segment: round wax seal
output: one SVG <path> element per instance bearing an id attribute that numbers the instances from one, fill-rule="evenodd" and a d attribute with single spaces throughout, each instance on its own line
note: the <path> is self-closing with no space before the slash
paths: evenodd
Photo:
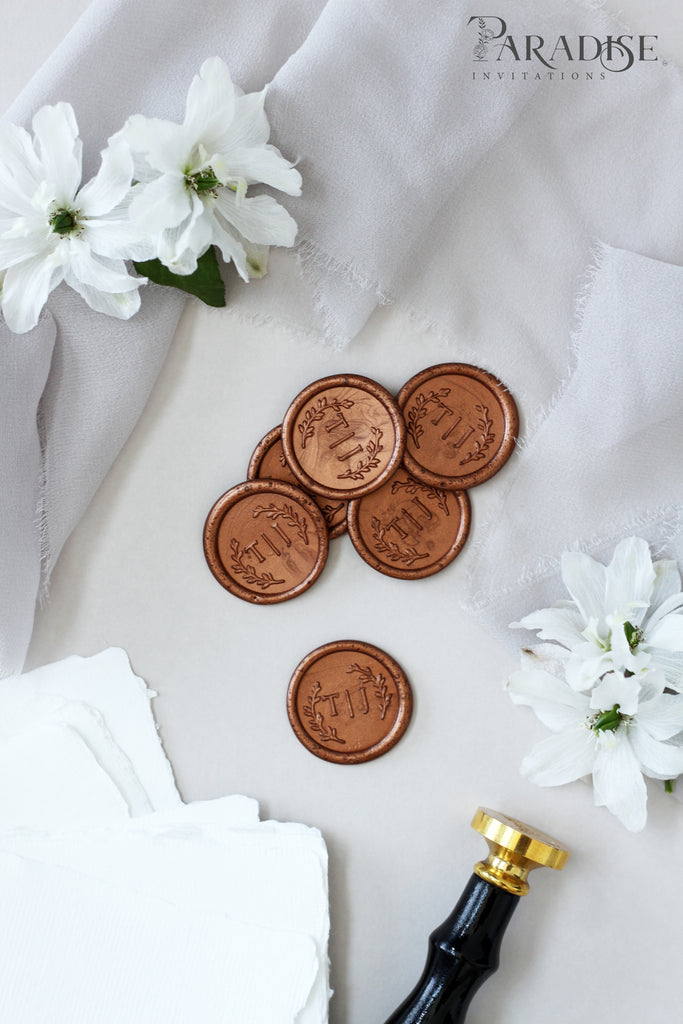
<path id="1" fill-rule="evenodd" d="M 209 567 L 220 584 L 239 598 L 258 604 L 276 603 L 295 597 L 313 584 L 324 567 L 328 552 L 328 535 L 323 516 L 315 503 L 298 488 L 281 481 L 266 480 L 247 482 L 237 485 L 220 497 L 209 513 L 204 528 L 204 550 Z"/>
<path id="2" fill-rule="evenodd" d="M 405 444 L 405 424 L 395 401 L 386 389 L 374 381 L 358 375 L 336 375 L 313 382 L 296 397 L 287 411 L 282 425 L 282 440 L 285 457 L 301 485 L 314 493 L 336 500 L 359 497 L 380 486 L 400 464 Z"/>
<path id="3" fill-rule="evenodd" d="M 281 436 L 281 427 L 278 426 L 269 431 L 259 443 L 253 453 L 249 464 L 247 476 L 249 480 L 260 479 L 277 479 L 300 487 L 299 482 L 285 459 Z M 330 499 L 310 494 L 324 515 L 330 538 L 336 538 L 346 531 L 347 502 L 340 499 Z"/>
<path id="4" fill-rule="evenodd" d="M 356 764 L 379 757 L 397 743 L 407 728 L 412 712 L 412 692 L 403 671 L 396 661 L 381 649 L 360 641 L 340 640 L 322 646 L 308 654 L 295 670 L 288 687 L 287 706 L 290 723 L 301 743 L 317 756 L 328 761 L 344 764 Z"/>
<path id="5" fill-rule="evenodd" d="M 446 491 L 421 482 L 401 467 L 382 487 L 368 495 L 349 503 L 348 526 L 350 537 L 358 553 L 372 567 L 383 574 L 400 579 L 420 579 L 436 573 L 452 562 L 463 547 L 469 533 L 471 513 L 469 500 L 465 491 Z"/>
<path id="6" fill-rule="evenodd" d="M 404 465 L 417 479 L 434 486 L 455 490 L 473 487 L 487 480 L 501 468 L 513 451 L 518 429 L 518 412 L 513 398 L 503 384 L 489 372 L 467 364 L 452 363 L 437 365 L 426 369 L 409 380 L 399 392 L 398 401 L 406 421 L 407 437 Z"/>

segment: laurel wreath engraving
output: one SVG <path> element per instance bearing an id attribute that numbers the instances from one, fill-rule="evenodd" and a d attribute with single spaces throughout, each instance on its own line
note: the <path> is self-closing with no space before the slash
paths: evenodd
<path id="1" fill-rule="evenodd" d="M 375 550 L 384 555 L 392 562 L 398 562 L 409 567 L 419 560 L 429 557 L 428 553 L 419 553 L 414 545 L 406 545 L 402 547 L 396 542 L 386 537 L 387 529 L 376 516 L 372 516 L 371 523 Z"/>
<path id="2" fill-rule="evenodd" d="M 302 422 L 297 425 L 301 436 L 301 448 L 304 449 L 308 440 L 315 434 L 315 423 L 320 422 L 328 411 L 332 411 L 341 414 L 341 410 L 351 408 L 354 404 L 353 400 L 336 398 L 329 400 L 325 395 L 317 399 L 316 406 L 309 408 L 306 412 Z"/>
<path id="3" fill-rule="evenodd" d="M 324 717 L 317 707 L 321 699 L 320 693 L 321 689 L 321 682 L 314 682 L 311 692 L 302 709 L 305 716 L 309 721 L 308 727 L 310 731 L 318 734 L 323 742 L 336 742 L 344 745 L 346 741 L 338 736 L 336 730 L 333 726 L 326 725 Z"/>
<path id="4" fill-rule="evenodd" d="M 333 505 L 331 504 L 326 504 L 320 507 L 325 519 L 328 527 L 334 525 L 335 516 L 345 507 L 346 502 L 342 501 Z"/>
<path id="5" fill-rule="evenodd" d="M 282 451 L 279 455 L 279 462 L 282 468 L 287 468 L 287 462 L 283 452 Z"/>
<path id="6" fill-rule="evenodd" d="M 308 525 L 305 519 L 297 514 L 294 509 L 290 504 L 286 503 L 281 507 L 276 506 L 272 501 L 269 506 L 258 506 L 254 509 L 252 514 L 253 518 L 257 518 L 263 514 L 270 520 L 275 520 L 283 518 L 294 528 L 305 545 L 308 545 Z"/>
<path id="7" fill-rule="evenodd" d="M 350 467 L 342 473 L 337 475 L 337 479 L 342 479 L 361 480 L 366 474 L 379 465 L 379 453 L 384 450 L 381 440 L 383 434 L 382 430 L 376 427 L 372 427 L 371 430 L 372 437 L 365 446 L 366 456 L 358 462 L 355 468 Z"/>
<path id="8" fill-rule="evenodd" d="M 392 694 L 389 694 L 385 678 L 381 673 L 374 674 L 368 665 L 364 670 L 358 663 L 354 663 L 347 668 L 347 673 L 357 674 L 361 682 L 367 685 L 372 684 L 374 696 L 377 700 L 382 720 L 384 720 L 387 711 L 392 701 Z"/>
<path id="9" fill-rule="evenodd" d="M 425 494 L 428 499 L 436 502 L 438 507 L 443 511 L 446 516 L 450 514 L 447 501 L 447 493 L 443 490 L 420 482 L 412 478 L 406 481 L 402 481 L 396 480 L 392 485 L 391 491 L 394 495 L 400 490 L 405 490 L 408 494 L 413 495 L 420 493 Z"/>
<path id="10" fill-rule="evenodd" d="M 426 396 L 420 392 L 414 399 L 414 403 L 408 413 L 407 424 L 407 430 L 414 443 L 416 448 L 420 449 L 419 438 L 424 434 L 424 430 L 419 421 L 426 415 L 429 410 L 429 405 L 435 403 L 440 404 L 443 398 L 447 397 L 450 393 L 450 388 L 446 387 L 442 387 L 436 392 L 432 391 Z"/>
<path id="11" fill-rule="evenodd" d="M 459 462 L 461 466 L 474 461 L 478 461 L 484 458 L 488 450 L 495 439 L 495 435 L 491 429 L 493 424 L 489 416 L 489 412 L 487 407 L 483 405 L 475 405 L 475 411 L 482 413 L 477 423 L 481 436 L 475 443 L 473 448 L 464 459 Z"/>
<path id="12" fill-rule="evenodd" d="M 234 573 L 245 578 L 245 582 L 249 585 L 253 586 L 257 586 L 264 590 L 273 585 L 282 584 L 286 583 L 284 579 L 277 579 L 269 572 L 259 573 L 255 566 L 244 561 L 245 551 L 241 549 L 236 538 L 231 538 L 230 547 L 232 555 L 231 567 Z"/>
<path id="13" fill-rule="evenodd" d="M 478 37 L 478 41 L 473 50 L 474 59 L 481 60 L 485 59 L 488 49 L 488 41 L 494 37 L 493 31 L 486 27 L 486 23 L 484 18 L 480 17 L 478 20 L 478 26 L 479 32 Z"/>

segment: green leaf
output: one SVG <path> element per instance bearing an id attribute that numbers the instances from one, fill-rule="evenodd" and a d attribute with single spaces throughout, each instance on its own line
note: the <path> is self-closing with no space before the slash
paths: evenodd
<path id="1" fill-rule="evenodd" d="M 226 307 L 225 288 L 219 269 L 215 250 L 212 246 L 199 258 L 196 271 L 188 275 L 179 275 L 172 272 L 157 259 L 133 263 L 136 269 L 141 274 L 160 285 L 174 287 L 197 297 L 211 307 Z"/>

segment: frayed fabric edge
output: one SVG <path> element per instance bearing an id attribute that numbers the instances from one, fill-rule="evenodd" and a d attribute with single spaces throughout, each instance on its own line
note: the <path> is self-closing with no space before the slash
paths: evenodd
<path id="1" fill-rule="evenodd" d="M 597 239 L 590 248 L 588 262 L 581 275 L 575 301 L 573 321 L 569 334 L 569 359 L 566 374 L 551 397 L 538 411 L 527 427 L 525 437 L 516 439 L 515 461 L 524 455 L 541 428 L 564 396 L 576 371 L 587 308 L 592 297 L 597 277 L 604 265 L 608 247 Z M 536 562 L 535 568 L 525 568 L 516 583 L 502 589 L 498 587 L 482 592 L 480 587 L 475 586 L 478 575 L 478 567 L 492 527 L 498 521 L 513 482 L 512 479 L 500 495 L 494 509 L 490 512 L 482 526 L 481 537 L 470 550 L 466 575 L 468 592 L 472 596 L 477 589 L 480 596 L 463 598 L 460 603 L 464 610 L 471 612 L 478 611 L 494 603 L 496 599 L 534 580 L 552 575 L 559 568 L 559 555 L 555 558 L 548 556 Z"/>
<path id="2" fill-rule="evenodd" d="M 572 324 L 569 334 L 568 354 L 569 358 L 565 375 L 549 400 L 541 406 L 527 426 L 525 437 L 517 439 L 516 446 L 519 452 L 524 452 L 534 439 L 540 428 L 563 398 L 571 382 L 577 368 L 587 310 L 592 299 L 596 280 L 604 266 L 609 247 L 601 241 L 597 240 L 590 246 L 587 264 L 580 277 L 576 295 Z"/>
<path id="3" fill-rule="evenodd" d="M 565 550 L 578 551 L 591 554 L 608 545 L 613 545 L 630 533 L 646 530 L 655 525 L 662 527 L 663 535 L 656 544 L 650 542 L 653 558 L 664 557 L 667 546 L 683 529 L 683 511 L 680 507 L 667 505 L 646 514 L 635 515 L 622 522 L 620 527 L 575 540 L 568 545 Z M 533 566 L 525 566 L 514 582 L 503 587 L 491 588 L 477 597 L 463 599 L 460 603 L 464 610 L 471 613 L 479 613 L 492 607 L 503 598 L 519 589 L 546 580 L 560 572 L 561 552 L 556 556 L 545 556 L 538 559 Z M 558 600 L 562 600 L 562 594 L 558 594 Z"/>
<path id="4" fill-rule="evenodd" d="M 499 518 L 512 484 L 511 480 L 483 524 L 481 531 L 482 537 L 471 550 L 466 577 L 469 596 L 460 599 L 461 608 L 470 613 L 479 613 L 496 605 L 503 598 L 520 588 L 535 584 L 559 574 L 561 554 L 541 556 L 532 564 L 524 566 L 515 581 L 503 587 L 497 586 L 488 588 L 484 591 L 475 586 L 482 554 L 486 547 L 488 534 Z M 612 248 L 601 241 L 594 241 L 590 251 L 590 259 L 582 275 L 576 297 L 573 322 L 569 340 L 571 360 L 567 374 L 549 401 L 539 411 L 528 428 L 526 438 L 517 440 L 517 457 L 521 456 L 532 443 L 542 426 L 564 396 L 577 368 L 586 316 L 594 294 L 596 281 Z M 660 556 L 667 546 L 683 528 L 683 512 L 679 506 L 666 505 L 645 514 L 636 514 L 630 517 L 617 528 L 594 534 L 586 538 L 577 538 L 567 549 L 589 553 L 621 539 L 626 533 L 645 529 L 656 524 L 660 525 L 663 534 L 653 552 L 654 557 Z M 473 596 L 476 588 L 479 596 Z"/>

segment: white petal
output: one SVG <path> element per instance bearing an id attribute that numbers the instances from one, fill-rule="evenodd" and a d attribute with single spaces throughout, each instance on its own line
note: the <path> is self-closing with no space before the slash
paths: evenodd
<path id="1" fill-rule="evenodd" d="M 649 604 L 656 576 L 648 545 L 642 538 L 630 537 L 619 542 L 614 551 L 612 559 L 606 570 L 605 609 L 609 612 L 620 612 L 635 625 L 639 625 Z"/>
<path id="2" fill-rule="evenodd" d="M 635 672 L 647 667 L 649 662 L 649 657 L 640 646 L 634 651 L 631 650 L 626 634 L 625 621 L 620 615 L 608 615 L 606 620 L 609 628 L 609 639 L 611 650 L 611 659 L 615 667 Z M 635 616 L 631 613 L 631 625 L 635 626 L 642 617 L 641 615 Z"/>
<path id="3" fill-rule="evenodd" d="M 213 235 L 213 218 L 211 209 L 196 194 L 192 195 L 192 215 L 176 228 L 162 233 L 158 248 L 158 257 L 172 272 L 183 275 L 192 274 L 197 268 L 197 260 L 210 246 Z"/>
<path id="4" fill-rule="evenodd" d="M 585 627 L 586 623 L 576 606 L 572 603 L 567 602 L 560 606 L 534 611 L 519 621 L 511 624 L 511 628 L 522 628 L 537 631 L 540 639 L 556 641 L 571 649 L 577 644 L 584 643 L 582 632 Z"/>
<path id="5" fill-rule="evenodd" d="M 119 293 L 98 290 L 70 275 L 66 275 L 65 279 L 67 284 L 77 292 L 93 310 L 115 318 L 127 320 L 139 310 L 141 302 L 138 290 Z M 141 278 L 139 284 L 145 283 Z"/>
<path id="6" fill-rule="evenodd" d="M 603 565 L 582 552 L 564 552 L 561 561 L 561 573 L 563 581 L 577 605 L 585 624 L 594 619 L 601 623 L 604 617 L 604 603 L 606 579 L 606 569 Z"/>
<path id="7" fill-rule="evenodd" d="M 246 282 L 250 281 L 245 249 L 230 227 L 221 222 L 215 215 L 212 221 L 212 241 L 219 249 L 226 263 L 233 262 L 240 276 Z"/>
<path id="8" fill-rule="evenodd" d="M 566 678 L 569 686 L 578 691 L 584 691 L 588 689 L 606 672 L 612 668 L 610 653 L 603 653 L 591 658 L 581 657 L 571 657 L 567 660 L 566 669 Z"/>
<path id="9" fill-rule="evenodd" d="M 261 92 L 243 95 L 236 98 L 232 120 L 223 123 L 223 132 L 218 141 L 217 149 L 226 152 L 246 148 L 252 148 L 266 146 L 270 133 L 270 126 L 265 111 L 266 86 Z"/>
<path id="10" fill-rule="evenodd" d="M 70 286 L 79 290 L 73 282 L 77 281 L 98 291 L 117 293 L 135 291 L 142 283 L 140 278 L 130 276 L 123 260 L 111 260 L 93 255 L 87 245 L 81 239 L 69 239 L 69 262 L 65 266 L 65 279 Z"/>
<path id="11" fill-rule="evenodd" d="M 266 245 L 290 246 L 294 244 L 297 228 L 296 223 L 286 210 L 271 197 L 264 195 L 238 200 L 229 189 L 221 189 L 215 202 L 217 210 L 235 229 L 249 241 Z"/>
<path id="12" fill-rule="evenodd" d="M 653 613 L 657 613 L 661 606 L 677 596 L 683 605 L 681 578 L 676 562 L 672 560 L 659 560 L 653 564 L 655 579 L 650 600 L 650 620 Z"/>
<path id="13" fill-rule="evenodd" d="M 245 148 L 229 149 L 212 160 L 212 165 L 220 179 L 224 181 L 242 177 L 248 183 L 264 183 L 288 194 L 296 196 L 301 195 L 301 175 L 280 153 L 275 147 L 269 145 L 249 149 Z"/>
<path id="14" fill-rule="evenodd" d="M 51 291 L 61 282 L 63 275 L 61 260 L 56 253 L 46 255 L 38 255 L 7 270 L 4 277 L 2 287 L 2 310 L 8 327 L 16 333 L 24 333 L 36 325 L 41 311 Z"/>
<path id="15" fill-rule="evenodd" d="M 659 741 L 669 740 L 683 730 L 683 696 L 678 694 L 661 694 L 653 700 L 642 702 L 638 711 L 637 722 L 639 729 L 647 731 L 652 738 Z"/>
<path id="16" fill-rule="evenodd" d="M 648 635 L 655 627 L 661 621 L 669 615 L 683 612 L 683 593 L 678 592 L 668 596 L 646 619 L 646 628 Z"/>
<path id="17" fill-rule="evenodd" d="M 94 253 L 110 258 L 142 261 L 155 258 L 157 254 L 156 242 L 153 237 L 139 230 L 125 218 L 109 218 L 87 222 L 83 229 L 81 237 Z"/>
<path id="18" fill-rule="evenodd" d="M 614 735 L 616 741 L 609 749 L 599 748 L 593 772 L 595 799 L 596 806 L 604 805 L 631 831 L 640 831 L 645 826 L 647 793 L 637 757 L 634 753 L 624 729 L 620 727 Z"/>
<path id="19" fill-rule="evenodd" d="M 75 202 L 78 209 L 88 218 L 99 217 L 110 212 L 121 203 L 131 187 L 133 172 L 133 160 L 129 149 L 123 143 L 108 146 L 102 153 L 101 166 L 96 176 L 87 183 L 78 193 Z"/>
<path id="20" fill-rule="evenodd" d="M 595 759 L 596 742 L 592 732 L 580 724 L 561 733 L 550 736 L 536 745 L 522 763 L 521 770 L 533 782 L 541 786 L 552 786 L 566 784 L 591 773 Z"/>
<path id="21" fill-rule="evenodd" d="M 262 279 L 267 274 L 269 258 L 269 247 L 249 242 L 244 238 L 243 242 L 246 254 L 247 264 L 250 280 Z"/>
<path id="22" fill-rule="evenodd" d="M 620 713 L 631 716 L 638 712 L 638 699 L 641 687 L 636 676 L 626 677 L 621 672 L 609 672 L 599 681 L 591 692 L 590 701 L 590 707 L 595 710 L 604 711 L 611 710 L 615 705 L 619 705 Z"/>
<path id="23" fill-rule="evenodd" d="M 67 284 L 80 294 L 92 309 L 120 319 L 127 319 L 136 313 L 140 306 L 139 287 L 146 282 L 144 278 L 132 278 L 127 272 L 123 261 L 104 261 L 93 257 L 82 243 L 74 242 L 71 247 L 71 260 L 65 271 L 64 278 Z"/>
<path id="24" fill-rule="evenodd" d="M 522 648 L 520 655 L 522 670 L 534 670 L 543 669 L 562 681 L 566 683 L 565 672 L 567 663 L 571 656 L 569 652 L 564 648 L 552 643 L 545 643 Z"/>
<path id="25" fill-rule="evenodd" d="M 640 673 L 638 677 L 641 685 L 641 690 L 639 699 L 641 708 L 646 703 L 661 697 L 667 684 L 666 678 L 661 671 L 650 668 L 644 672 Z"/>
<path id="26" fill-rule="evenodd" d="M 141 115 L 132 115 L 120 131 L 109 139 L 110 144 L 122 142 L 129 146 L 134 154 L 143 154 L 151 167 L 164 174 L 182 173 L 189 157 L 188 145 L 185 132 L 182 126 L 166 120 L 145 117 Z"/>
<path id="27" fill-rule="evenodd" d="M 651 651 L 651 666 L 663 672 L 665 676 L 668 686 L 675 690 L 679 691 L 683 690 L 683 653 L 679 652 L 666 652 L 655 649 Z"/>
<path id="28" fill-rule="evenodd" d="M 48 254 L 55 248 L 56 242 L 55 237 L 48 224 L 39 215 L 31 218 L 17 218 L 9 232 L 0 237 L 0 268 L 5 269 L 32 257 Z"/>
<path id="29" fill-rule="evenodd" d="M 185 185 L 184 178 L 180 175 L 165 174 L 145 186 L 136 186 L 130 209 L 131 219 L 151 234 L 180 225 L 192 212 L 192 202 L 190 192 Z"/>
<path id="30" fill-rule="evenodd" d="M 638 759 L 642 768 L 650 777 L 662 779 L 674 778 L 683 772 L 683 747 L 657 740 L 643 727 L 636 721 L 630 726 L 629 737 L 634 753 Z"/>
<path id="31" fill-rule="evenodd" d="M 35 150 L 34 143 L 29 133 L 23 128 L 6 121 L 0 121 L 0 147 L 1 161 L 11 175 L 17 178 L 29 181 L 27 191 L 37 187 L 44 176 L 44 170 Z"/>
<path id="32" fill-rule="evenodd" d="M 669 614 L 659 620 L 652 629 L 648 629 L 647 638 L 647 645 L 669 651 L 679 652 L 683 651 L 683 614 Z"/>
<path id="33" fill-rule="evenodd" d="M 59 205 L 67 205 L 71 203 L 81 181 L 82 144 L 78 136 L 78 129 L 74 113 L 70 104 L 62 102 L 52 106 L 45 106 L 39 109 L 33 119 L 33 128 L 37 143 L 39 156 L 44 167 L 46 178 L 57 190 L 55 198 Z"/>
<path id="34" fill-rule="evenodd" d="M 30 135 L 23 129 L 9 123 L 0 122 L 0 207 L 20 215 L 29 215 L 32 210 L 31 199 L 44 180 L 44 171 L 35 153 Z"/>
<path id="35" fill-rule="evenodd" d="M 540 669 L 534 670 L 520 670 L 510 676 L 507 686 L 508 693 L 514 703 L 531 707 L 539 719 L 549 728 L 556 731 L 572 726 L 584 720 L 588 712 L 588 697 L 572 690 L 563 682 L 553 675 Z"/>
<path id="36" fill-rule="evenodd" d="M 219 57 L 212 57 L 205 61 L 200 70 L 199 75 L 194 78 L 188 90 L 184 127 L 196 142 L 202 142 L 206 149 L 212 152 L 218 149 L 218 142 L 225 132 L 227 126 L 231 124 L 235 113 L 235 89 L 227 67 Z"/>

